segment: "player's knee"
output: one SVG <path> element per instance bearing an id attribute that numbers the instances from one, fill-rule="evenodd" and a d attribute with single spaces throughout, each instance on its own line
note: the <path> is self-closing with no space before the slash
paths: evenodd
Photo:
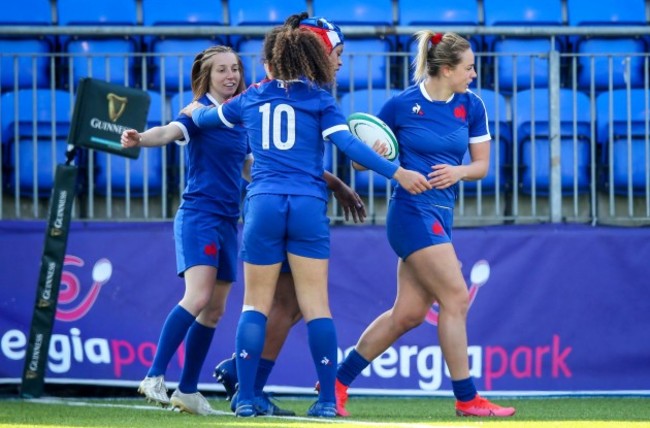
<path id="1" fill-rule="evenodd" d="M 424 318 L 420 313 L 416 312 L 408 312 L 410 313 L 402 314 L 394 318 L 393 324 L 398 331 L 402 334 L 405 333 L 418 326 L 423 322 Z"/>
<path id="2" fill-rule="evenodd" d="M 221 306 L 216 307 L 210 307 L 203 310 L 200 315 L 199 319 L 201 323 L 212 327 L 216 326 L 221 319 L 225 313 L 225 307 Z"/>

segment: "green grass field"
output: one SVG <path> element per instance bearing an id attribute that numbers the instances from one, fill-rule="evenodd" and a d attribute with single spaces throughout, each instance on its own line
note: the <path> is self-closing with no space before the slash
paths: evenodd
<path id="1" fill-rule="evenodd" d="M 359 397 L 352 396 L 348 407 L 352 414 L 351 418 L 337 418 L 333 420 L 321 420 L 299 416 L 290 418 L 262 417 L 251 419 L 238 419 L 229 411 L 229 402 L 220 397 L 209 397 L 211 404 L 221 415 L 207 417 L 195 416 L 162 409 L 146 403 L 143 399 L 121 398 L 54 398 L 34 400 L 11 398 L 0 399 L 0 428 L 15 427 L 67 428 L 92 427 L 211 427 L 215 426 L 234 427 L 350 427 L 519 427 L 565 428 L 582 427 L 650 427 L 650 398 L 548 398 L 496 399 L 497 403 L 516 406 L 518 412 L 513 418 L 500 419 L 459 418 L 454 415 L 453 400 L 449 398 L 409 398 Z M 280 406 L 295 410 L 298 415 L 304 415 L 314 397 L 279 397 Z"/>

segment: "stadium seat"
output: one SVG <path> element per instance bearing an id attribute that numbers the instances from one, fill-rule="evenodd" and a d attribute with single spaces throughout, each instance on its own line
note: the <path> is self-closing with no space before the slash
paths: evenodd
<path id="1" fill-rule="evenodd" d="M 307 11 L 307 4 L 305 0 L 286 0 L 282 1 L 266 0 L 260 0 L 255 2 L 254 8 L 249 0 L 229 0 L 230 22 L 230 26 L 263 25 L 281 25 L 290 15 Z"/>
<path id="2" fill-rule="evenodd" d="M 263 39 L 251 38 L 240 41 L 238 52 L 242 60 L 244 71 L 243 77 L 246 86 L 260 81 L 264 79 L 266 75 L 263 64 L 262 50 L 263 46 Z"/>
<path id="3" fill-rule="evenodd" d="M 340 100 L 341 111 L 346 117 L 355 112 L 364 112 L 377 115 L 386 101 L 392 96 L 400 92 L 399 90 L 376 89 L 368 90 L 366 89 L 342 94 Z M 359 171 L 353 170 L 354 178 L 354 189 L 361 195 L 365 196 L 369 194 L 372 180 L 372 190 L 373 194 L 378 195 L 386 194 L 388 181 L 386 178 L 374 172 L 368 171 Z M 346 159 L 340 152 L 338 165 L 349 165 L 350 161 Z"/>
<path id="4" fill-rule="evenodd" d="M 337 74 L 337 87 L 339 91 L 354 91 L 364 89 L 383 89 L 387 88 L 393 79 L 390 77 L 391 69 L 391 56 L 390 54 L 393 50 L 393 44 L 384 39 L 355 39 L 345 38 L 344 49 L 342 56 L 342 65 Z"/>
<path id="5" fill-rule="evenodd" d="M 339 2 L 328 0 L 313 0 L 313 15 L 326 17 L 331 22 L 339 26 L 346 25 L 358 25 L 393 26 L 393 4 L 391 0 L 351 0 L 342 4 Z"/>
<path id="6" fill-rule="evenodd" d="M 164 86 L 165 92 L 172 92 L 183 91 L 191 89 L 191 69 L 195 55 L 213 45 L 228 45 L 228 37 L 225 35 L 209 37 L 149 37 L 145 39 L 149 51 L 156 54 L 152 59 L 150 87 L 159 92 Z M 143 22 L 144 26 L 220 26 L 225 24 L 222 9 L 218 1 L 210 0 L 205 0 L 186 2 L 179 2 L 171 0 L 142 0 Z"/>
<path id="7" fill-rule="evenodd" d="M 479 21 L 478 4 L 477 0 L 457 0 L 453 2 L 423 2 L 419 0 L 400 0 L 398 3 L 398 19 L 399 25 L 406 26 L 420 26 L 432 24 L 447 25 L 469 25 L 467 26 L 479 25 Z"/>
<path id="8" fill-rule="evenodd" d="M 515 91 L 537 87 L 548 87 L 548 53 L 552 47 L 550 38 L 490 37 L 485 40 L 489 50 L 496 53 L 493 68 L 494 77 L 492 81 L 498 90 L 510 93 Z M 484 0 L 484 14 L 486 26 L 534 26 L 563 25 L 562 6 L 562 0 L 527 0 L 523 2 L 510 2 L 506 0 Z M 554 47 L 558 50 L 562 50 L 564 43 L 562 38 L 558 38 Z"/>
<path id="9" fill-rule="evenodd" d="M 483 101 L 487 112 L 489 129 L 492 137 L 489 168 L 486 177 L 479 181 L 463 181 L 463 191 L 467 194 L 473 195 L 478 193 L 480 188 L 481 194 L 494 194 L 498 190 L 503 190 L 507 182 L 506 170 L 507 166 L 511 161 L 512 145 L 512 139 L 511 122 L 508 116 L 508 107 L 506 99 L 503 95 L 488 89 L 482 89 L 476 92 Z M 469 150 L 463 158 L 463 163 L 466 164 L 470 162 Z"/>
<path id="10" fill-rule="evenodd" d="M 391 64 L 391 58 L 388 54 L 396 49 L 397 41 L 390 38 L 366 37 L 356 37 L 344 34 L 345 38 L 344 50 L 342 58 L 343 64 L 337 75 L 338 90 L 343 91 L 353 91 L 359 89 L 384 88 L 390 83 Z M 352 26 L 356 25 L 371 26 L 393 26 L 393 12 L 391 0 L 352 0 L 343 7 L 340 3 L 324 0 L 313 0 L 313 7 L 314 15 L 326 17 L 331 22 L 339 26 Z"/>
<path id="11" fill-rule="evenodd" d="M 99 195 L 107 195 L 109 191 L 109 181 L 111 196 L 124 197 L 128 191 L 131 197 L 143 197 L 146 189 L 149 196 L 159 196 L 162 192 L 162 185 L 165 174 L 167 146 L 160 147 L 142 148 L 138 159 L 133 159 L 112 155 L 99 151 L 95 151 L 95 165 L 96 169 L 95 188 L 95 193 Z M 149 91 L 151 101 L 147 123 L 147 128 L 160 125 L 166 122 L 163 114 L 166 110 L 165 102 L 158 92 Z"/>
<path id="12" fill-rule="evenodd" d="M 180 112 L 181 109 L 190 103 L 193 99 L 193 92 L 190 90 L 178 93 L 177 93 L 172 96 L 170 100 L 170 108 L 169 117 L 171 121 L 176 118 Z"/>
<path id="13" fill-rule="evenodd" d="M 592 64 L 594 72 L 594 87 L 598 92 L 608 88 L 611 74 L 613 88 L 622 88 L 626 86 L 628 79 L 632 87 L 643 87 L 644 77 L 644 62 L 643 57 L 639 55 L 648 51 L 648 43 L 643 37 L 573 37 L 574 51 L 579 54 L 577 76 L 579 88 L 586 90 L 591 88 Z M 568 23 L 572 26 L 594 26 L 605 25 L 612 26 L 647 25 L 646 16 L 646 5 L 644 0 L 626 0 L 624 8 L 620 3 L 604 0 L 567 0 Z"/>
<path id="14" fill-rule="evenodd" d="M 231 26 L 274 26 L 283 24 L 286 18 L 294 14 L 303 12 L 308 10 L 307 4 L 306 0 L 285 0 L 281 1 L 267 0 L 262 0 L 256 1 L 253 8 L 249 0 L 229 0 L 229 22 Z M 237 51 L 252 52 L 259 53 L 261 49 L 257 50 L 257 46 L 261 46 L 263 35 L 255 36 L 246 36 L 230 35 L 231 44 Z M 259 73 L 254 77 L 260 81 Z M 253 81 L 246 80 L 246 84 L 253 83 Z M 250 41 L 252 46 L 246 46 Z M 244 67 L 249 68 L 246 62 Z M 261 79 L 265 74 L 261 73 Z M 247 78 L 251 77 L 249 73 Z"/>
<path id="15" fill-rule="evenodd" d="M 2 145 L 5 168 L 9 173 L 9 189 L 19 186 L 19 193 L 24 196 L 32 196 L 35 187 L 39 198 L 49 196 L 52 187 L 56 163 L 64 163 L 70 126 L 71 106 L 71 98 L 68 92 L 60 90 L 42 89 L 23 89 L 16 92 L 8 92 L 3 94 L 0 100 L 0 108 L 2 112 Z"/>
<path id="16" fill-rule="evenodd" d="M 633 89 L 629 91 L 621 89 L 599 94 L 596 100 L 597 120 L 597 138 L 602 150 L 602 162 L 606 173 L 603 178 L 606 185 L 613 187 L 615 192 L 619 194 L 627 194 L 631 183 L 633 194 L 643 194 L 646 189 L 646 176 L 648 169 L 646 162 L 646 141 L 647 135 L 646 126 L 650 116 L 646 102 L 649 96 L 643 89 Z M 628 122 L 628 110 L 631 114 Z"/>
<path id="17" fill-rule="evenodd" d="M 645 0 L 626 0 L 624 6 L 620 3 L 607 0 L 567 0 L 567 7 L 568 23 L 573 26 L 584 25 L 647 25 L 645 9 Z"/>
<path id="18" fill-rule="evenodd" d="M 339 104 L 342 112 L 346 117 L 353 113 L 358 112 L 370 113 L 375 115 L 379 113 L 385 102 L 391 97 L 401 92 L 395 89 L 376 88 L 371 90 L 363 89 L 357 90 L 353 92 L 344 93 L 341 95 Z"/>
<path id="19" fill-rule="evenodd" d="M 48 54 L 54 50 L 54 40 L 48 37 L 26 36 L 1 36 L 0 41 L 0 50 L 3 54 L 0 58 L 0 88 L 4 92 L 23 88 L 46 87 L 50 85 L 50 60 Z M 10 7 L 5 7 L 0 15 L 0 27 L 13 25 L 28 26 L 52 26 L 52 12 L 49 0 L 26 0 L 17 5 Z"/>
<path id="20" fill-rule="evenodd" d="M 529 193 L 548 194 L 550 182 L 549 90 L 541 89 L 519 91 L 513 98 L 513 112 L 514 124 L 517 128 L 521 174 L 521 188 L 524 193 Z M 560 89 L 560 104 L 559 109 L 560 119 L 561 183 L 563 192 L 572 193 L 576 184 L 579 192 L 587 191 L 590 183 L 589 175 L 590 159 L 590 127 L 591 119 L 589 98 L 586 94 L 568 89 Z"/>
<path id="21" fill-rule="evenodd" d="M 176 144 L 168 145 L 169 151 L 170 149 L 169 155 L 171 170 L 173 173 L 173 179 L 171 180 L 175 185 L 182 184 L 179 179 L 181 171 L 181 160 L 183 163 L 183 170 L 186 175 L 187 169 L 187 158 L 183 147 Z M 192 91 L 184 91 L 186 92 L 177 93 L 172 96 L 170 100 L 170 120 L 174 120 L 179 114 L 181 109 L 193 100 L 193 95 Z"/>
<path id="22" fill-rule="evenodd" d="M 477 0 L 457 0 L 453 2 L 423 2 L 419 0 L 400 0 L 398 3 L 398 24 L 402 26 L 426 26 L 435 32 L 437 26 L 477 26 L 480 24 L 479 19 L 478 4 Z M 415 53 L 417 48 L 415 40 L 410 36 L 400 37 L 400 43 L 407 51 Z M 482 44 L 480 36 L 475 36 L 469 38 L 473 51 L 478 52 L 482 51 Z M 412 61 L 413 57 L 409 59 Z"/>
<path id="23" fill-rule="evenodd" d="M 81 35 L 72 37 L 64 36 L 59 39 L 64 51 L 70 54 L 64 65 L 68 68 L 72 81 L 65 81 L 64 85 L 75 87 L 80 79 L 84 77 L 91 77 L 129 86 L 135 86 L 136 82 L 135 64 L 135 54 L 139 49 L 139 43 L 134 38 L 126 37 Z M 94 0 L 90 2 L 82 0 L 57 0 L 59 26 L 75 25 L 80 26 L 91 26 L 114 25 L 132 26 L 137 24 L 136 0 Z"/>

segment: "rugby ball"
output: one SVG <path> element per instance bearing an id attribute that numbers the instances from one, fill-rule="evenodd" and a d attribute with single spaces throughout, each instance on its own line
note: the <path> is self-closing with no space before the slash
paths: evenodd
<path id="1" fill-rule="evenodd" d="M 388 151 L 384 156 L 391 161 L 397 158 L 398 152 L 398 144 L 395 136 L 391 129 L 380 119 L 373 115 L 367 113 L 357 112 L 348 116 L 347 120 L 351 133 L 369 146 L 372 147 L 378 139 L 388 147 Z"/>

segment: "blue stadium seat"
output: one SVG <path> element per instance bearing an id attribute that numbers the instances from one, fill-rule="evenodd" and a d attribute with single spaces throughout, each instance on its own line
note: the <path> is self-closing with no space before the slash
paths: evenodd
<path id="1" fill-rule="evenodd" d="M 567 6 L 568 23 L 573 26 L 586 25 L 647 25 L 645 9 L 645 0 L 625 0 L 624 4 L 608 0 L 566 0 Z"/>
<path id="2" fill-rule="evenodd" d="M 509 26 L 526 25 L 530 26 L 551 25 L 563 25 L 562 10 L 562 0 L 528 0 L 516 2 L 510 2 L 506 0 L 483 0 L 484 6 L 484 21 L 486 26 Z"/>
<path id="3" fill-rule="evenodd" d="M 341 95 L 340 101 L 341 111 L 346 117 L 355 112 L 365 112 L 377 115 L 385 102 L 391 97 L 400 92 L 400 90 L 374 89 L 372 90 L 359 90 Z M 356 191 L 361 195 L 368 195 L 370 192 L 371 180 L 372 182 L 372 190 L 375 195 L 381 195 L 386 194 L 388 181 L 386 178 L 379 174 L 369 171 L 358 171 L 354 170 L 354 186 Z M 345 165 L 349 164 L 349 160 L 345 160 L 342 154 L 339 159 L 339 165 Z M 392 187 L 396 184 L 392 182 Z"/>
<path id="4" fill-rule="evenodd" d="M 8 92 L 3 94 L 0 100 L 0 108 L 2 112 L 1 127 L 4 165 L 9 174 L 8 181 L 11 190 L 18 184 L 20 195 L 32 197 L 35 186 L 39 197 L 49 196 L 53 183 L 56 164 L 65 162 L 65 155 L 70 124 L 71 106 L 71 98 L 69 93 L 61 90 L 41 89 L 35 90 L 23 89 L 16 92 Z M 17 168 L 17 183 L 14 179 Z"/>
<path id="5" fill-rule="evenodd" d="M 511 92 L 536 87 L 548 87 L 548 59 L 546 55 L 552 47 L 550 38 L 521 38 L 517 37 L 501 38 L 490 37 L 486 41 L 490 50 L 498 54 L 494 61 L 494 76 L 493 83 L 498 84 L 499 91 Z M 484 0 L 485 26 L 536 26 L 563 25 L 562 0 L 528 0 L 524 2 L 512 2 L 505 0 Z M 563 39 L 558 38 L 554 47 L 562 51 L 564 43 Z"/>
<path id="6" fill-rule="evenodd" d="M 143 25 L 147 26 L 164 25 L 213 25 L 217 26 L 225 24 L 222 7 L 219 1 L 209 0 L 194 0 L 190 2 L 180 2 L 173 0 L 142 0 Z"/>
<path id="7" fill-rule="evenodd" d="M 391 70 L 391 58 L 386 54 L 395 50 L 397 42 L 390 38 L 364 37 L 354 37 L 344 34 L 345 38 L 344 50 L 342 58 L 343 64 L 337 75 L 337 83 L 340 91 L 351 91 L 359 89 L 382 88 L 387 86 L 389 74 Z M 339 26 L 363 25 L 368 26 L 393 26 L 392 0 L 352 0 L 343 6 L 339 3 L 326 0 L 313 0 L 313 7 L 314 15 L 326 17 L 331 22 Z"/>
<path id="8" fill-rule="evenodd" d="M 533 187 L 538 194 L 548 194 L 550 181 L 549 90 L 541 89 L 519 91 L 513 99 L 514 123 L 517 129 L 520 150 L 521 184 L 523 193 L 532 193 Z M 589 187 L 590 147 L 590 125 L 591 121 L 589 97 L 585 94 L 567 89 L 560 89 L 560 108 L 561 184 L 563 192 L 572 193 L 576 184 L 579 192 L 587 191 Z M 574 131 L 574 120 L 576 128 Z"/>
<path id="9" fill-rule="evenodd" d="M 358 25 L 393 26 L 393 4 L 391 0 L 351 0 L 344 3 L 328 0 L 313 0 L 313 15 L 326 17 L 331 22 L 339 26 L 346 25 Z"/>
<path id="10" fill-rule="evenodd" d="M 363 112 L 377 115 L 380 110 L 389 98 L 401 92 L 401 90 L 380 88 L 376 88 L 371 90 L 366 89 L 362 89 L 352 92 L 344 93 L 341 95 L 339 104 L 342 112 L 346 117 L 351 114 L 357 112 Z"/>
<path id="11" fill-rule="evenodd" d="M 476 91 L 483 101 L 487 112 L 489 129 L 492 137 L 489 168 L 486 177 L 479 181 L 463 181 L 463 188 L 464 192 L 471 195 L 476 194 L 480 191 L 483 194 L 494 194 L 498 190 L 503 190 L 507 184 L 506 169 L 507 165 L 511 162 L 512 144 L 512 139 L 511 122 L 508 116 L 508 107 L 506 99 L 502 94 L 486 89 L 481 89 L 480 91 Z M 467 165 L 470 161 L 469 150 L 463 158 L 463 163 Z"/>
<path id="12" fill-rule="evenodd" d="M 251 39 L 240 40 L 238 52 L 242 60 L 244 71 L 243 77 L 246 86 L 261 81 L 266 76 L 263 64 L 263 54 L 262 50 L 263 46 L 263 40 L 261 39 L 251 38 Z"/>
<path id="13" fill-rule="evenodd" d="M 136 82 L 135 66 L 135 54 L 139 49 L 139 43 L 134 39 L 126 37 L 107 37 L 82 35 L 69 37 L 65 36 L 60 39 L 64 51 L 72 54 L 65 66 L 71 69 L 72 81 L 63 82 L 68 86 L 76 86 L 79 80 L 84 77 L 91 77 L 129 86 L 134 86 Z M 137 24 L 137 13 L 135 0 L 94 0 L 90 2 L 83 0 L 57 0 L 59 22 L 60 26 L 76 25 L 83 26 L 118 25 L 131 26 Z"/>
<path id="14" fill-rule="evenodd" d="M 398 19 L 399 25 L 406 26 L 420 26 L 432 24 L 447 25 L 466 25 L 468 26 L 479 25 L 479 21 L 478 4 L 477 0 L 456 0 L 452 2 L 423 2 L 420 0 L 400 0 L 398 3 Z"/>
<path id="15" fill-rule="evenodd" d="M 586 39 L 579 42 L 577 47 L 578 59 L 577 79 L 578 87 L 584 90 L 590 90 L 592 81 L 592 64 L 594 71 L 593 83 L 596 91 L 608 90 L 611 76 L 613 88 L 625 88 L 629 80 L 631 87 L 640 88 L 644 86 L 644 58 L 642 54 L 647 51 L 648 47 L 645 41 L 640 38 L 616 39 Z"/>
<path id="16" fill-rule="evenodd" d="M 646 163 L 646 122 L 650 117 L 650 113 L 647 108 L 646 101 L 650 96 L 642 89 L 633 89 L 629 91 L 622 89 L 599 94 L 596 101 L 597 119 L 597 138 L 602 150 L 602 162 L 607 174 L 602 178 L 606 185 L 613 186 L 615 192 L 621 194 L 628 194 L 628 184 L 631 184 L 633 193 L 639 195 L 644 194 L 646 187 L 646 175 L 648 171 Z M 631 115 L 628 123 L 628 104 Z"/>
<path id="17" fill-rule="evenodd" d="M 626 87 L 628 76 L 632 87 L 643 87 L 643 57 L 626 54 L 641 54 L 648 51 L 647 41 L 640 37 L 590 37 L 586 38 L 574 37 L 573 41 L 575 53 L 592 55 L 578 56 L 578 67 L 577 74 L 579 87 L 588 90 L 591 86 L 592 63 L 594 70 L 594 85 L 597 91 L 609 88 L 609 77 L 611 73 L 614 88 Z M 607 25 L 611 26 L 640 25 L 647 25 L 646 16 L 646 6 L 644 0 L 626 0 L 624 7 L 619 3 L 606 0 L 567 0 L 568 23 L 573 26 L 589 26 Z M 604 54 L 613 53 L 610 66 L 610 57 Z M 629 73 L 627 68 L 629 63 Z"/>
<path id="18" fill-rule="evenodd" d="M 398 3 L 398 24 L 402 26 L 427 26 L 435 31 L 437 26 L 476 26 L 480 24 L 479 19 L 478 4 L 477 0 L 456 0 L 453 2 L 433 2 L 435 1 L 423 2 L 420 0 L 400 0 Z M 400 42 L 408 51 L 413 52 L 416 50 L 415 41 L 410 37 L 403 37 Z M 481 38 L 477 36 L 469 38 L 473 51 L 478 52 L 482 50 Z"/>
<path id="19" fill-rule="evenodd" d="M 191 88 L 191 69 L 194 58 L 198 53 L 211 46 L 228 44 L 228 37 L 224 35 L 212 37 L 154 37 L 146 38 L 146 43 L 148 50 L 156 54 L 152 59 L 152 71 L 150 87 L 159 92 L 164 85 L 165 90 L 170 92 L 183 91 Z M 180 2 L 173 0 L 142 0 L 143 22 L 144 26 L 194 26 L 198 25 L 207 26 L 220 26 L 225 24 L 222 9 L 218 1 L 210 0 L 203 0 L 187 2 Z"/>
<path id="20" fill-rule="evenodd" d="M 50 61 L 47 55 L 54 50 L 54 42 L 51 38 L 32 36 L 28 37 L 14 36 L 1 36 L 0 41 L 0 50 L 3 54 L 0 58 L 0 87 L 3 91 L 16 90 L 21 88 L 46 87 L 50 85 Z M 0 26 L 18 25 L 25 26 L 52 26 L 52 12 L 49 0 L 26 0 L 17 5 L 10 7 L 5 7 L 0 15 Z"/>
<path id="21" fill-rule="evenodd" d="M 271 0 L 260 0 L 255 2 L 253 7 L 249 0 L 229 0 L 229 22 L 231 26 L 274 26 L 283 24 L 286 18 L 294 14 L 300 13 L 308 10 L 307 4 L 306 0 L 285 0 L 281 1 Z M 248 41 L 261 40 L 263 36 L 248 37 L 244 36 L 231 35 L 230 38 L 232 46 L 236 47 L 237 51 L 242 50 L 241 44 Z M 256 46 L 242 48 L 248 52 L 253 52 Z M 253 83 L 248 81 L 245 83 Z"/>
<path id="22" fill-rule="evenodd" d="M 190 103 L 193 99 L 193 94 L 191 90 L 177 93 L 172 96 L 170 100 L 170 119 L 172 120 L 177 117 L 181 109 Z"/>
<path id="23" fill-rule="evenodd" d="M 170 119 L 173 120 L 179 115 L 181 109 L 193 101 L 193 95 L 192 91 L 184 91 L 173 95 L 170 100 Z M 174 172 L 174 184 L 179 184 L 179 179 L 181 160 L 181 154 L 185 149 L 181 146 L 176 145 L 178 144 L 168 145 L 170 152 L 170 164 Z M 187 157 L 183 155 L 182 159 L 184 162 L 185 174 L 187 171 Z"/>
<path id="24" fill-rule="evenodd" d="M 389 75 L 391 71 L 391 58 L 390 54 L 393 50 L 393 44 L 384 39 L 355 39 L 345 38 L 344 49 L 342 56 L 342 65 L 337 74 L 337 86 L 339 91 L 354 91 L 362 89 L 367 89 L 386 88 L 391 80 Z"/>
<path id="25" fill-rule="evenodd" d="M 127 195 L 127 189 L 132 197 L 143 197 L 146 187 L 149 196 L 159 196 L 162 192 L 163 174 L 165 166 L 163 159 L 165 158 L 167 147 L 156 147 L 154 148 L 141 148 L 139 159 L 133 159 L 112 155 L 99 151 L 95 151 L 96 176 L 95 181 L 95 193 L 101 195 L 107 195 L 109 187 L 109 176 L 110 178 L 110 191 L 113 196 L 122 197 Z M 166 110 L 165 101 L 158 92 L 149 91 L 151 102 L 147 122 L 147 128 L 162 125 L 166 121 L 162 113 Z"/>
<path id="26" fill-rule="evenodd" d="M 279 25 L 284 23 L 285 19 L 294 14 L 307 11 L 307 4 L 305 0 L 285 0 L 281 1 L 267 0 L 260 0 L 255 2 L 253 6 L 249 0 L 229 0 L 230 22 L 230 26 L 261 25 Z"/>
<path id="27" fill-rule="evenodd" d="M 204 39 L 185 40 L 177 39 L 166 39 L 162 41 L 153 43 L 152 52 L 156 54 L 152 57 L 151 79 L 150 87 L 154 90 L 169 93 L 184 91 L 191 89 L 191 69 L 196 55 L 200 52 L 210 47 L 215 45 L 215 41 Z"/>

